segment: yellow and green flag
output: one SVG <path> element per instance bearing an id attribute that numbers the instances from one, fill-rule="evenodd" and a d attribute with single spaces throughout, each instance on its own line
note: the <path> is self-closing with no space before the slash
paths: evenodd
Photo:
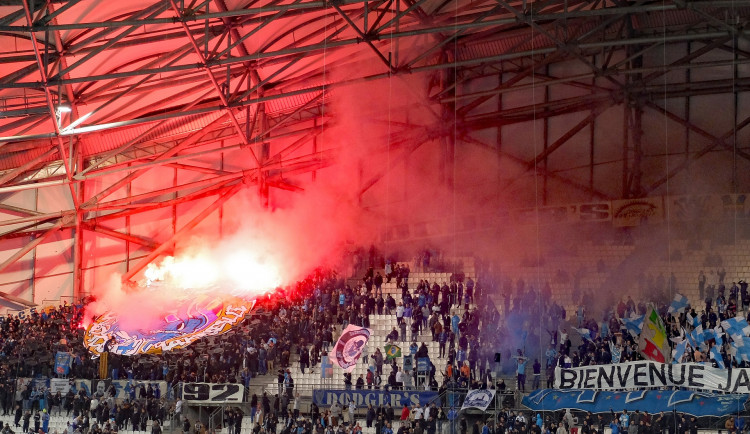
<path id="1" fill-rule="evenodd" d="M 401 349 L 400 347 L 394 344 L 386 344 L 384 347 L 387 360 L 388 359 L 394 359 L 402 356 Z"/>
<path id="2" fill-rule="evenodd" d="M 665 363 L 671 359 L 671 351 L 665 325 L 655 309 L 651 304 L 645 316 L 639 340 L 639 349 L 644 358 L 662 363 Z"/>

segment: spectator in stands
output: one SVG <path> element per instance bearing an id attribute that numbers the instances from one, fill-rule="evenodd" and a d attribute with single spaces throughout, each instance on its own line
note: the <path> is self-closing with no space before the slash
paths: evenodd
<path id="1" fill-rule="evenodd" d="M 533 375 L 532 390 L 538 390 L 540 386 L 541 370 L 541 365 L 538 360 L 539 359 L 535 359 L 533 364 L 532 367 L 533 371 Z"/>
<path id="2" fill-rule="evenodd" d="M 517 380 L 517 389 L 523 393 L 525 390 L 525 385 L 526 375 L 525 373 L 526 369 L 526 365 L 529 359 L 519 354 L 516 358 L 516 362 L 517 366 L 516 368 Z"/>
<path id="3" fill-rule="evenodd" d="M 298 352 L 299 358 L 300 370 L 303 375 L 305 373 L 305 369 L 309 366 L 310 358 L 308 347 L 304 344 L 304 340 L 302 340 L 299 349 L 299 354 Z"/>
<path id="4" fill-rule="evenodd" d="M 404 402 L 403 405 L 401 413 L 400 419 L 402 423 L 409 420 L 410 412 L 410 410 L 406 402 Z"/>
<path id="5" fill-rule="evenodd" d="M 364 389 L 365 382 L 362 374 L 361 373 L 356 381 L 355 386 L 356 390 L 360 390 Z"/>

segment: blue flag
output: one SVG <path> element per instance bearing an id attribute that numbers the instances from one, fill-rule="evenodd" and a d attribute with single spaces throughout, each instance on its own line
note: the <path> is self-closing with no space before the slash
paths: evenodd
<path id="1" fill-rule="evenodd" d="M 668 309 L 668 313 L 683 312 L 689 304 L 687 297 L 680 294 L 676 294 L 673 300 Z"/>
<path id="2" fill-rule="evenodd" d="M 673 363 L 680 363 L 681 360 L 687 348 L 688 342 L 687 340 L 683 340 L 682 342 L 678 343 L 675 347 L 675 352 L 673 358 Z"/>
<path id="3" fill-rule="evenodd" d="M 726 332 L 733 336 L 734 335 L 750 336 L 750 325 L 745 318 L 741 317 L 736 317 L 734 318 L 730 318 L 726 320 L 721 322 L 722 327 L 724 328 Z"/>
<path id="4" fill-rule="evenodd" d="M 585 328 L 575 328 L 575 327 L 572 329 L 576 330 L 579 334 L 584 340 L 593 341 L 591 334 L 589 329 Z"/>
<path id="5" fill-rule="evenodd" d="M 640 335 L 644 320 L 644 315 L 621 319 L 626 328 L 632 335 L 636 337 Z"/>
<path id="6" fill-rule="evenodd" d="M 737 341 L 737 340 L 730 343 L 733 350 L 733 355 L 734 359 L 738 362 L 745 361 L 750 361 L 750 345 L 745 344 L 741 340 Z"/>
<path id="7" fill-rule="evenodd" d="M 704 334 L 702 326 L 698 325 L 687 337 L 691 346 L 696 349 L 703 345 L 705 341 Z"/>
<path id="8" fill-rule="evenodd" d="M 725 369 L 725 365 L 723 359 L 723 358 L 718 348 L 719 347 L 715 345 L 711 347 L 710 352 L 710 358 L 714 359 L 717 363 L 718 367 L 721 369 Z"/>
<path id="9" fill-rule="evenodd" d="M 704 339 L 707 341 L 711 339 L 715 340 L 716 345 L 720 346 L 723 345 L 723 341 L 722 337 L 724 333 L 719 329 L 706 329 L 704 332 Z"/>
<path id="10" fill-rule="evenodd" d="M 692 327 L 696 327 L 701 324 L 699 315 L 693 316 L 689 313 L 686 316 L 688 323 L 692 325 Z"/>

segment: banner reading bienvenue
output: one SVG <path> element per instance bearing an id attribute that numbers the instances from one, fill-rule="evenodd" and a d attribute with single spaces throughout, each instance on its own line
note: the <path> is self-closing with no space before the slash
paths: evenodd
<path id="1" fill-rule="evenodd" d="M 652 361 L 636 361 L 609 365 L 595 365 L 576 368 L 555 368 L 555 379 L 554 388 L 559 389 L 579 389 L 612 390 L 655 388 L 662 387 L 674 387 L 748 394 L 750 390 L 750 368 L 739 368 L 731 370 L 721 369 L 699 363 L 665 364 Z"/>

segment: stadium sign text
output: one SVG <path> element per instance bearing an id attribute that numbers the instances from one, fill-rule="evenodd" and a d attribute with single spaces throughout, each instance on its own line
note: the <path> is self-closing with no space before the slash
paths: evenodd
<path id="1" fill-rule="evenodd" d="M 636 389 L 668 387 L 674 387 L 728 392 L 745 394 L 750 393 L 750 369 L 721 369 L 699 363 L 666 364 L 650 361 L 638 361 L 607 365 L 597 365 L 574 368 L 555 368 L 555 389 L 578 389 L 611 390 Z"/>
<path id="2" fill-rule="evenodd" d="M 182 397 L 185 401 L 195 403 L 221 403 L 242 402 L 244 393 L 244 386 L 239 384 L 200 383 L 182 383 Z"/>
<path id="3" fill-rule="evenodd" d="M 374 406 L 385 405 L 389 403 L 394 407 L 399 408 L 405 403 L 411 406 L 418 403 L 423 406 L 428 404 L 438 398 L 437 392 L 431 391 L 393 391 L 371 390 L 342 390 L 321 389 L 313 391 L 313 402 L 318 405 L 329 406 L 337 403 L 343 406 L 347 406 L 351 400 L 358 406 L 367 406 L 371 404 Z"/>

